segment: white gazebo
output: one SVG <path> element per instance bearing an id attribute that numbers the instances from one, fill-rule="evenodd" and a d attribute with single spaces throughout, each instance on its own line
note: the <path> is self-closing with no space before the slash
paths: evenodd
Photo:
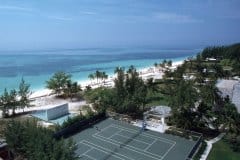
<path id="1" fill-rule="evenodd" d="M 153 130 L 159 132 L 164 133 L 165 131 L 168 127 L 165 123 L 165 118 L 169 117 L 171 114 L 171 108 L 167 106 L 153 106 L 155 107 L 150 107 L 152 108 L 148 111 L 144 113 L 144 121 L 139 121 L 133 124 L 140 127 L 142 127 L 143 124 L 146 124 L 146 129 Z"/>
<path id="2" fill-rule="evenodd" d="M 151 108 L 151 110 L 144 113 L 145 116 L 144 116 L 146 120 L 148 117 L 156 117 L 160 119 L 163 126 L 164 124 L 165 126 L 165 118 L 170 116 L 171 114 L 171 108 L 167 106 L 155 106 Z"/>

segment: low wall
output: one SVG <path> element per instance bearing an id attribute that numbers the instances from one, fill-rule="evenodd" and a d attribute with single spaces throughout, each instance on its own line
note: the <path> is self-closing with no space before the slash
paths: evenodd
<path id="1" fill-rule="evenodd" d="M 59 117 L 63 116 L 69 113 L 68 107 L 68 103 L 65 104 L 64 104 L 51 108 L 46 110 L 47 118 L 49 120 L 55 119 Z"/>

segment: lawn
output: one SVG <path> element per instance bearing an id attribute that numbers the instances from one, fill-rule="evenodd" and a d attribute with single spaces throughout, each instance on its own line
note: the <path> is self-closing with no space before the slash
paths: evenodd
<path id="1" fill-rule="evenodd" d="M 239 160 L 240 158 L 240 153 L 233 152 L 230 148 L 228 144 L 222 140 L 220 140 L 220 141 L 214 144 L 212 149 L 209 155 L 207 160 Z"/>
<path id="2" fill-rule="evenodd" d="M 161 105 L 168 105 L 168 100 L 166 96 L 160 93 L 153 93 L 150 95 L 148 95 L 147 99 L 148 103 L 145 105 L 148 107 L 156 106 Z"/>

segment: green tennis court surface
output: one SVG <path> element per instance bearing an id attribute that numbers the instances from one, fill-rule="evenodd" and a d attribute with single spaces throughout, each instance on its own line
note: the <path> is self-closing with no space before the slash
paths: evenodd
<path id="1" fill-rule="evenodd" d="M 140 132 L 141 129 L 126 123 L 110 119 L 105 120 L 100 122 L 87 129 L 82 131 L 76 135 L 72 136 L 73 140 L 77 143 L 77 148 L 76 153 L 80 159 L 87 160 L 185 160 L 196 142 L 172 135 L 164 134 L 148 130 L 143 132 Z"/>

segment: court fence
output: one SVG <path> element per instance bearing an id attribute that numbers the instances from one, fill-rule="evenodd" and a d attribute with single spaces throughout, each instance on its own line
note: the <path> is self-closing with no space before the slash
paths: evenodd
<path id="1" fill-rule="evenodd" d="M 115 120 L 122 121 L 129 123 L 130 123 L 134 121 L 136 121 L 136 119 L 134 119 L 130 116 L 126 114 L 122 114 L 110 111 L 106 111 L 106 116 Z"/>
<path id="2" fill-rule="evenodd" d="M 130 116 L 123 114 L 116 113 L 116 112 L 107 111 L 96 115 L 88 119 L 81 120 L 77 122 L 76 122 L 69 126 L 58 131 L 54 133 L 54 137 L 56 138 L 60 138 L 62 137 L 66 138 L 72 135 L 73 135 L 78 132 L 90 127 L 95 124 L 109 117 L 115 119 L 115 120 L 124 121 L 128 123 L 132 122 L 133 120 Z"/>
<path id="3" fill-rule="evenodd" d="M 180 129 L 181 128 L 170 127 L 165 133 L 174 135 L 186 138 L 186 139 L 190 139 L 194 141 L 196 141 L 196 142 L 192 149 L 188 155 L 186 160 L 191 160 L 194 156 L 195 154 L 198 150 L 203 140 L 203 136 L 202 133 L 197 132 L 188 130 Z"/>
<path id="4" fill-rule="evenodd" d="M 197 152 L 201 145 L 203 141 L 203 136 L 201 135 L 193 147 L 191 151 L 188 156 L 187 160 L 191 160 Z"/>
<path id="5" fill-rule="evenodd" d="M 105 119 L 106 119 L 106 115 L 104 111 L 103 113 L 100 113 L 88 119 L 81 120 L 71 125 L 56 132 L 55 132 L 53 136 L 58 139 L 62 137 L 65 138 L 69 137 L 69 136 L 73 135 L 78 132 L 90 127 L 95 124 Z"/>

